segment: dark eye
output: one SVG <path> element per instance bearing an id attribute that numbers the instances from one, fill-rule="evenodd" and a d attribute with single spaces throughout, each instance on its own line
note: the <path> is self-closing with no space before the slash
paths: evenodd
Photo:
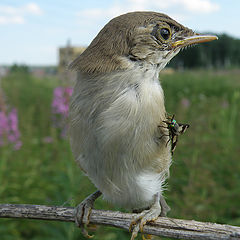
<path id="1" fill-rule="evenodd" d="M 170 36 L 170 31 L 166 28 L 162 28 L 161 30 L 160 28 L 160 33 L 162 37 L 164 40 L 168 40 Z"/>

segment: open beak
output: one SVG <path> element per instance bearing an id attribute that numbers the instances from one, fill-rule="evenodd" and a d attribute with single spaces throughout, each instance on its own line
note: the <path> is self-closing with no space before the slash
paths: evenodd
<path id="1" fill-rule="evenodd" d="M 200 43 L 207 42 L 215 40 L 219 39 L 218 38 L 218 37 L 214 35 L 201 35 L 195 34 L 197 35 L 190 36 L 185 38 L 181 40 L 177 40 L 177 41 L 172 43 L 172 47 L 174 48 L 179 47 L 184 47 L 189 45 L 196 44 Z"/>

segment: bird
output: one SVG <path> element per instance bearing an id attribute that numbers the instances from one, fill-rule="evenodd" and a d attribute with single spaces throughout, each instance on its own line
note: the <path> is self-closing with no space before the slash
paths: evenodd
<path id="1" fill-rule="evenodd" d="M 78 165 L 98 190 L 81 202 L 76 208 L 75 221 L 86 237 L 90 237 L 86 229 L 89 222 L 89 217 L 95 201 L 101 194 L 105 200 L 117 206 L 136 212 L 130 224 L 131 240 L 135 238 L 147 222 L 154 221 L 160 216 L 165 216 L 170 209 L 167 204 L 163 195 L 172 160 L 171 147 L 168 140 L 169 128 L 158 127 L 168 120 L 164 99 L 164 93 L 159 79 L 159 75 L 168 62 L 184 48 L 188 46 L 217 39 L 214 35 L 199 34 L 184 26 L 168 16 L 162 13 L 147 11 L 138 11 L 124 14 L 112 19 L 104 26 L 83 53 L 70 63 L 69 70 L 78 72 L 70 104 L 69 111 L 70 126 L 69 131 L 71 149 Z"/>

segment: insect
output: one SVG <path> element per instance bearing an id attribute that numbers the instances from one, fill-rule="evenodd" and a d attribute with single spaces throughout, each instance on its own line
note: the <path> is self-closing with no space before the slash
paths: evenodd
<path id="1" fill-rule="evenodd" d="M 190 125 L 189 124 L 185 124 L 177 123 L 175 119 L 174 118 L 175 115 L 171 116 L 173 117 L 167 117 L 167 121 L 162 121 L 168 126 L 158 126 L 160 127 L 167 128 L 169 131 L 169 135 L 162 135 L 161 137 L 165 136 L 169 136 L 169 140 L 167 141 L 166 146 L 171 140 L 171 149 L 172 155 L 176 147 L 178 140 L 178 136 L 184 133 Z"/>

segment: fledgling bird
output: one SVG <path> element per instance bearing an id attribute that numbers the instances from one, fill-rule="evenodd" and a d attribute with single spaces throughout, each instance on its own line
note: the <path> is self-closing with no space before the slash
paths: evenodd
<path id="1" fill-rule="evenodd" d="M 73 153 L 76 160 L 80 167 L 95 185 L 98 191 L 88 197 L 77 207 L 76 216 L 76 222 L 82 229 L 83 233 L 87 236 L 87 232 L 84 227 L 83 222 L 88 222 L 90 211 L 96 198 L 103 194 L 104 198 L 115 205 L 136 210 L 144 210 L 133 218 L 132 225 L 132 240 L 148 221 L 153 221 L 160 215 L 164 216 L 169 209 L 163 197 L 164 184 L 169 174 L 169 168 L 171 164 L 171 145 L 167 144 L 169 132 L 167 128 L 157 127 L 167 120 L 165 107 L 163 90 L 159 81 L 159 73 L 174 56 L 185 46 L 215 40 L 217 36 L 200 35 L 178 23 L 167 15 L 155 12 L 131 12 L 112 19 L 99 33 L 83 53 L 70 64 L 70 69 L 77 71 L 78 75 L 70 106 L 70 140 Z"/>

